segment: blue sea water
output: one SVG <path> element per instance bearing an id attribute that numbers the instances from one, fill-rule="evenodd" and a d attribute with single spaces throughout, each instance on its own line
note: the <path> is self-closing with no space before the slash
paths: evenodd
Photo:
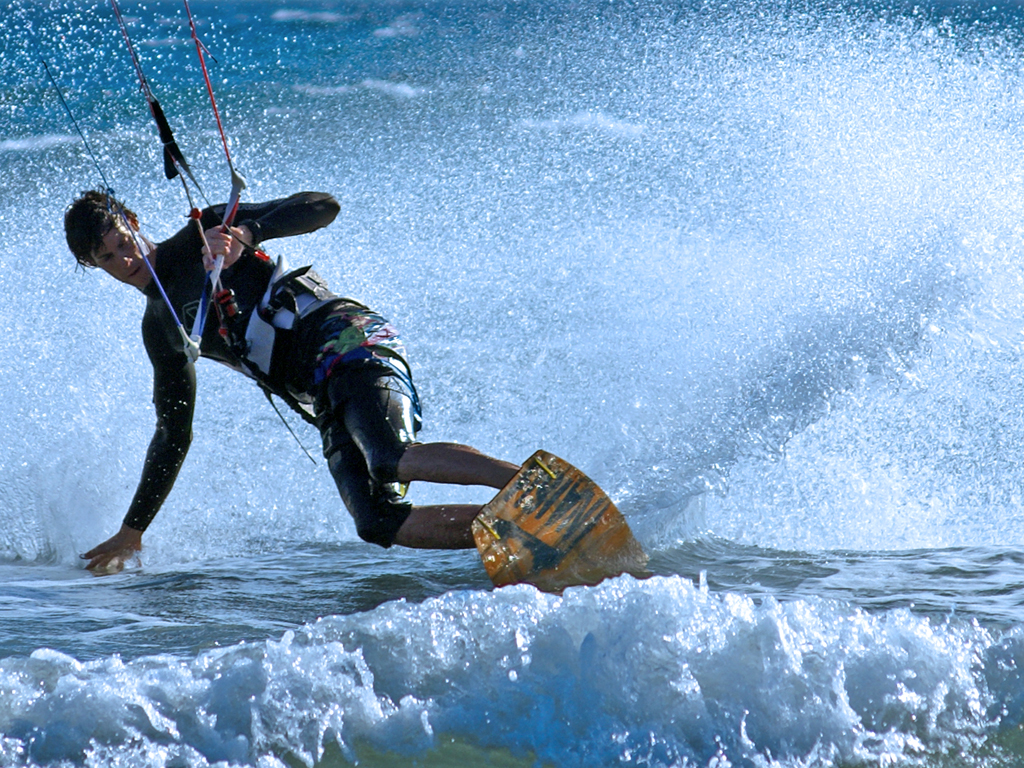
<path id="1" fill-rule="evenodd" d="M 63 243 L 61 215 L 69 199 L 101 180 L 41 66 L 47 61 L 111 183 L 157 241 L 183 225 L 188 208 L 179 185 L 162 179 L 159 143 L 107 4 L 16 0 L 0 18 L 0 591 L 0 766 L 937 766 L 1024 765 L 1024 107 L 1022 14 L 1016 4 L 580 1 L 193 2 L 232 151 L 254 201 L 312 188 L 335 194 L 343 212 L 329 229 L 270 245 L 294 263 L 313 262 L 335 289 L 379 309 L 403 331 L 425 406 L 424 440 L 456 440 L 517 462 L 542 446 L 583 468 L 613 496 L 649 553 L 654 574 L 548 595 L 525 586 L 492 589 L 475 552 L 384 551 L 358 541 L 322 461 L 314 468 L 251 382 L 202 360 L 193 446 L 172 495 L 148 532 L 141 565 L 113 577 L 88 576 L 77 556 L 116 530 L 133 492 L 153 424 L 150 372 L 139 338 L 142 297 L 98 274 L 76 271 Z M 150 82 L 212 202 L 226 198 L 229 177 L 181 4 L 164 1 L 122 4 Z M 415 502 L 487 501 L 488 491 L 424 486 L 410 490 Z M 319 436 L 295 422 L 301 441 L 315 450 Z"/>

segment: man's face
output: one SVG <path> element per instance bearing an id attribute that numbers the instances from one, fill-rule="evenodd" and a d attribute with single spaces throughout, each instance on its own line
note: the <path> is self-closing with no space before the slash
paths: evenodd
<path id="1" fill-rule="evenodd" d="M 102 239 L 102 243 L 93 255 L 93 260 L 98 267 L 120 281 L 142 290 L 146 288 L 151 280 L 152 276 L 141 255 L 134 238 L 125 228 L 124 224 L 118 220 Z"/>

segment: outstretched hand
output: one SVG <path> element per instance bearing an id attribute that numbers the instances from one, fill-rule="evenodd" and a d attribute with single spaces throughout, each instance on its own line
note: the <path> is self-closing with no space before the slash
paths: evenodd
<path id="1" fill-rule="evenodd" d="M 119 573 L 130 560 L 135 557 L 142 548 L 142 532 L 122 525 L 121 529 L 112 537 L 80 556 L 83 560 L 90 560 L 85 567 L 96 575 L 105 575 Z"/>

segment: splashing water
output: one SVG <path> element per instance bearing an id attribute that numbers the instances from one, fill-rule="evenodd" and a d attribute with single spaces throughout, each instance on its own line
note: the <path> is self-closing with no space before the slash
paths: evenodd
<path id="1" fill-rule="evenodd" d="M 587 2 L 567 4 L 196 4 L 233 153 L 254 201 L 309 188 L 333 192 L 344 210 L 331 228 L 270 246 L 296 264 L 312 261 L 337 291 L 377 307 L 403 331 L 426 408 L 425 440 L 456 440 L 516 461 L 542 446 L 582 467 L 618 501 L 664 578 L 618 581 L 552 598 L 522 588 L 489 592 L 473 553 L 439 556 L 374 551 L 360 545 L 323 466 L 313 470 L 251 385 L 202 362 L 194 444 L 173 493 L 148 534 L 144 570 L 94 585 L 68 566 L 118 524 L 131 497 L 152 426 L 149 371 L 138 337 L 142 298 L 96 274 L 76 274 L 59 229 L 65 203 L 99 180 L 34 58 L 46 55 L 112 182 L 157 240 L 185 223 L 180 190 L 160 177 L 160 150 L 105 6 L 18 3 L 0 23 L 0 160 L 7 192 L 0 207 L 3 404 L 0 408 L 0 531 L 6 640 L 0 670 L 0 764 L 386 764 L 388 752 L 438 764 L 671 765 L 1012 765 L 1019 759 L 1022 416 L 1021 119 L 1024 103 L 1017 17 L 960 6 L 903 7 Z M 150 81 L 212 201 L 226 197 L 228 180 L 179 6 L 125 6 Z M 485 490 L 413 488 L 416 502 L 487 500 Z"/>

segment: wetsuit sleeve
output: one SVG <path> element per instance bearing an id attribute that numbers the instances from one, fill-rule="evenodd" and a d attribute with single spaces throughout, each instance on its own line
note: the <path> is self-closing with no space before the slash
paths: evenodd
<path id="1" fill-rule="evenodd" d="M 196 387 L 195 371 L 183 353 L 154 357 L 147 342 L 154 368 L 154 401 L 157 419 L 155 431 L 147 452 L 141 478 L 132 502 L 123 522 L 126 526 L 144 532 L 157 513 L 172 488 L 190 445 L 192 437 L 192 424 Z"/>
<path id="2" fill-rule="evenodd" d="M 309 233 L 330 224 L 338 214 L 340 207 L 334 197 L 327 193 L 311 192 L 302 192 L 289 197 L 257 204 L 242 204 L 236 216 L 235 224 L 247 226 L 255 240 L 254 245 L 267 240 Z M 218 206 L 204 210 L 202 222 L 205 229 L 214 226 L 222 221 L 225 206 Z"/>

